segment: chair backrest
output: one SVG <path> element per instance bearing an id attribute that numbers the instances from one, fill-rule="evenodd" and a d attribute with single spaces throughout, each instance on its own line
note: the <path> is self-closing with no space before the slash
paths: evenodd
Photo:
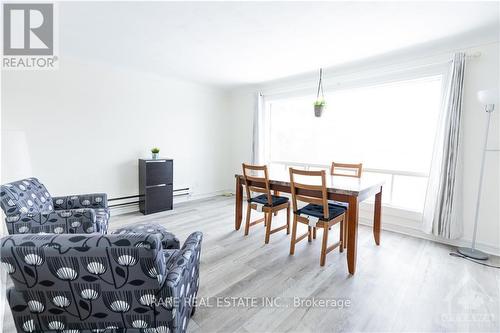
<path id="1" fill-rule="evenodd" d="M 295 212 L 298 210 L 298 201 L 319 205 L 323 207 L 323 215 L 327 220 L 329 217 L 328 200 L 326 184 L 326 174 L 325 170 L 313 171 L 307 171 L 289 168 L 291 189 L 293 208 Z M 312 183 L 316 178 L 316 183 L 320 182 L 321 185 L 316 185 L 308 184 L 296 181 L 296 175 L 299 175 L 303 179 L 310 177 Z"/>
<path id="2" fill-rule="evenodd" d="M 6 216 L 8 216 L 23 213 L 49 213 L 54 211 L 52 198 L 44 185 L 35 178 L 29 178 L 5 184 L 0 186 L 0 205 Z"/>
<path id="3" fill-rule="evenodd" d="M 356 164 L 340 163 L 332 162 L 331 167 L 331 175 L 345 176 L 349 177 L 360 178 L 362 174 L 362 163 Z"/>
<path id="4" fill-rule="evenodd" d="M 269 205 L 272 205 L 272 198 L 269 181 L 268 170 L 266 165 L 259 166 L 257 165 L 251 165 L 243 163 L 242 165 L 244 180 L 245 178 L 247 198 L 250 199 L 252 195 L 252 192 L 256 192 L 266 194 Z M 260 186 L 248 185 L 255 183 L 260 184 Z M 259 171 L 263 173 L 263 177 L 258 175 Z"/>
<path id="5" fill-rule="evenodd" d="M 14 283 L 14 287 L 9 293 L 9 301 L 19 331 L 50 331 L 117 328 L 141 328 L 150 327 L 157 320 L 168 321 L 171 316 L 168 309 L 153 304 L 168 295 L 163 295 L 160 287 L 165 279 L 167 270 L 165 255 L 161 247 L 161 238 L 156 234 L 131 234 L 115 235 L 85 234 L 65 235 L 11 235 L 1 239 L 1 261 Z"/>

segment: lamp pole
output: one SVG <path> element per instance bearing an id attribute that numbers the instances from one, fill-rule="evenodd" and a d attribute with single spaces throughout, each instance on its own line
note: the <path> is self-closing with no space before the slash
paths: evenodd
<path id="1" fill-rule="evenodd" d="M 484 167 L 487 148 L 489 129 L 491 115 L 494 109 L 495 104 L 484 104 L 484 107 L 487 114 L 487 119 L 486 132 L 483 147 L 481 166 L 478 191 L 476 205 L 472 243 L 470 248 L 466 247 L 462 247 L 458 249 L 458 252 L 463 255 L 470 258 L 480 260 L 486 260 L 490 257 L 485 253 L 476 249 L 475 248 L 479 213 L 480 203 L 484 173 Z"/>

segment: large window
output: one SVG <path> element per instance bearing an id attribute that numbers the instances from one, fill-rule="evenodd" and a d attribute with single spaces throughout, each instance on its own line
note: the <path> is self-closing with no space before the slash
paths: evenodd
<path id="1" fill-rule="evenodd" d="M 439 74 L 421 78 L 333 91 L 326 93 L 327 106 L 320 118 L 314 117 L 312 102 L 316 99 L 314 95 L 279 98 L 265 97 L 264 155 L 269 163 L 308 168 L 327 167 L 332 161 L 345 162 L 363 162 L 367 176 L 385 177 L 388 190 L 384 191 L 384 204 L 409 210 L 422 212 L 437 120 L 441 104 L 442 78 Z"/>

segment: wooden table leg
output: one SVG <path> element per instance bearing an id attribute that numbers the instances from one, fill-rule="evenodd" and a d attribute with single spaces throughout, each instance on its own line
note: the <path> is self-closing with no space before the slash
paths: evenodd
<path id="1" fill-rule="evenodd" d="M 243 197 L 243 187 L 241 182 L 240 177 L 236 177 L 236 181 L 235 200 L 236 200 L 235 207 L 235 229 L 239 231 L 241 224 L 242 220 L 242 216 L 243 204 L 242 205 Z"/>
<path id="2" fill-rule="evenodd" d="M 380 191 L 380 192 L 376 194 L 375 199 L 374 219 L 373 230 L 373 234 L 376 245 L 380 245 L 381 222 L 381 217 L 382 195 L 382 188 L 381 186 Z"/>
<path id="3" fill-rule="evenodd" d="M 279 196 L 280 194 L 280 192 L 276 190 L 274 190 L 274 194 L 275 196 Z M 274 216 L 277 216 L 278 215 L 278 211 L 275 211 L 274 214 Z"/>
<path id="4" fill-rule="evenodd" d="M 354 274 L 356 269 L 357 245 L 357 240 L 358 218 L 358 210 L 359 210 L 357 197 L 353 196 L 349 198 L 349 215 L 347 227 L 348 227 L 348 231 L 347 236 L 348 240 L 347 245 L 347 253 L 348 269 L 350 274 Z"/>

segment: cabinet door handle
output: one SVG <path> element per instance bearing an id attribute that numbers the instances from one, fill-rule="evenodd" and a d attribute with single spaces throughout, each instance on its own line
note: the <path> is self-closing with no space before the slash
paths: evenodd
<path id="1" fill-rule="evenodd" d="M 167 161 L 165 160 L 149 160 L 144 162 L 148 163 L 162 163 Z"/>
<path id="2" fill-rule="evenodd" d="M 167 185 L 165 184 L 160 184 L 156 185 L 152 185 L 146 186 L 146 188 L 159 187 L 163 187 Z"/>

